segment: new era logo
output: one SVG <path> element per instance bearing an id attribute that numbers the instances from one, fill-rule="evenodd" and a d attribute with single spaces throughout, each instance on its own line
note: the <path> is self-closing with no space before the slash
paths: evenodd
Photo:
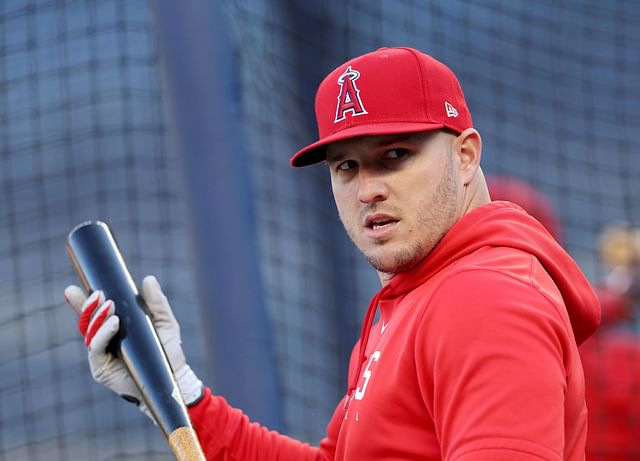
<path id="1" fill-rule="evenodd" d="M 457 117 L 459 116 L 458 112 L 449 102 L 445 101 L 445 105 L 447 117 Z"/>

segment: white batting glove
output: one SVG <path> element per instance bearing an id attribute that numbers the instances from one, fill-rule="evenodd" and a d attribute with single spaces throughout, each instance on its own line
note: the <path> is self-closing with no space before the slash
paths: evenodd
<path id="1" fill-rule="evenodd" d="M 78 327 L 85 339 L 92 376 L 97 382 L 104 385 L 128 401 L 136 403 L 142 412 L 154 420 L 138 389 L 121 359 L 114 356 L 105 349 L 119 329 L 119 319 L 115 314 L 115 307 L 113 301 L 105 300 L 103 292 L 97 290 L 87 298 L 83 290 L 79 286 L 71 285 L 64 290 L 65 299 L 80 316 Z M 187 363 L 181 346 L 180 327 L 173 314 L 167 299 L 154 276 L 146 276 L 142 283 L 142 295 L 151 313 L 152 321 L 165 351 L 186 405 L 194 404 L 202 395 L 203 385 Z"/>

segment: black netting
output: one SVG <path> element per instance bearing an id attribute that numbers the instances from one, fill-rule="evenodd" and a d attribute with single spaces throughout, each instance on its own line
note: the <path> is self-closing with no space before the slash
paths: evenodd
<path id="1" fill-rule="evenodd" d="M 383 46 L 417 46 L 448 64 L 459 77 L 484 144 L 483 162 L 486 173 L 512 175 L 530 182 L 549 197 L 561 215 L 566 246 L 594 282 L 605 274 L 596 250 L 598 234 L 607 223 L 623 221 L 640 226 L 639 193 L 640 162 L 632 152 L 632 132 L 640 123 L 640 53 L 640 3 L 632 1 L 485 1 L 333 0 L 323 1 L 223 1 L 239 63 L 242 110 L 240 116 L 249 152 L 265 299 L 272 318 L 286 429 L 292 435 L 316 443 L 344 388 L 346 359 L 356 335 L 362 312 L 377 287 L 376 277 L 348 242 L 337 219 L 324 167 L 291 170 L 287 162 L 292 152 L 315 138 L 312 107 L 315 88 L 322 76 L 349 57 Z M 98 216 L 111 222 L 137 279 L 150 272 L 158 274 L 188 335 L 187 349 L 196 367 L 205 362 L 194 312 L 193 264 L 189 256 L 185 189 L 177 156 L 167 138 L 160 70 L 147 3 L 139 1 L 12 1 L 0 2 L 0 388 L 0 458 L 13 459 L 164 459 L 168 452 L 158 432 L 131 408 L 92 383 L 70 310 L 61 299 L 61 288 L 75 279 L 62 246 L 67 231 L 79 221 Z"/>
<path id="2" fill-rule="evenodd" d="M 197 365 L 202 355 L 196 321 L 191 314 L 195 303 L 186 233 L 180 174 L 176 172 L 176 160 L 168 153 L 158 61 L 146 2 L 14 1 L 0 3 L 0 144 L 1 148 L 0 199 L 0 458 L 19 460 L 167 459 L 168 447 L 158 431 L 139 412 L 94 383 L 86 363 L 86 353 L 75 325 L 75 315 L 62 299 L 62 289 L 71 282 L 78 283 L 64 248 L 67 231 L 83 220 L 101 218 L 111 225 L 138 283 L 146 273 L 156 272 L 174 301 L 176 313 L 187 332 L 187 346 Z"/>
<path id="3" fill-rule="evenodd" d="M 638 225 L 640 218 L 637 182 L 640 164 L 631 151 L 631 132 L 640 119 L 639 59 L 634 50 L 640 31 L 634 24 L 640 19 L 640 9 L 635 2 L 601 2 L 451 1 L 352 1 L 225 2 L 234 28 L 237 49 L 243 63 L 242 80 L 245 109 L 243 120 L 250 133 L 256 196 L 272 312 L 275 318 L 289 429 L 293 434 L 316 441 L 323 433 L 324 424 L 334 405 L 324 397 L 344 388 L 343 367 L 337 371 L 330 355 L 310 358 L 309 354 L 323 354 L 318 345 L 326 343 L 327 351 L 345 352 L 361 318 L 356 310 L 364 308 L 376 285 L 359 256 L 345 242 L 333 211 L 325 170 L 321 167 L 292 172 L 284 162 L 299 147 L 313 140 L 313 93 L 322 76 L 350 57 L 383 46 L 415 46 L 444 61 L 459 75 L 477 127 L 484 137 L 484 172 L 521 178 L 549 197 L 561 217 L 566 246 L 592 280 L 598 281 L 605 273 L 596 249 L 598 234 L 607 223 L 623 221 Z"/>

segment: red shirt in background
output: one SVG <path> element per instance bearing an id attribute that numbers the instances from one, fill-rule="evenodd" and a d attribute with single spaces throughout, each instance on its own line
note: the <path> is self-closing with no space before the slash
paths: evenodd
<path id="1" fill-rule="evenodd" d="M 587 340 L 580 348 L 585 373 L 587 405 L 589 413 L 588 423 L 589 427 L 586 452 L 588 461 L 626 461 L 640 458 L 640 341 L 637 335 L 624 327 L 632 312 L 632 306 L 628 298 L 602 288 L 598 290 L 602 307 L 602 325 L 595 335 Z"/>

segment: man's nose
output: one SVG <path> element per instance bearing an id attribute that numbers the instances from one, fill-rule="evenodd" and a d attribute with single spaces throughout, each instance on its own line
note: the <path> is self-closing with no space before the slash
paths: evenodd
<path id="1" fill-rule="evenodd" d="M 383 176 L 372 172 L 361 169 L 358 180 L 359 181 L 358 188 L 358 199 L 363 203 L 371 203 L 385 200 L 388 196 L 388 188 L 384 180 Z"/>

